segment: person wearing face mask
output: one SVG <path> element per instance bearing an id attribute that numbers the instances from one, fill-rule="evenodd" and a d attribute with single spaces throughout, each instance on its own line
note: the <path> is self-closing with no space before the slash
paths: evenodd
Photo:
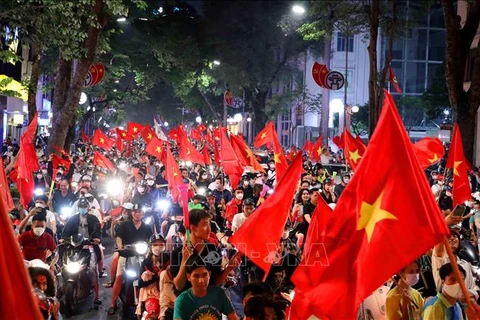
<path id="1" fill-rule="evenodd" d="M 48 201 L 48 197 L 44 195 L 40 195 L 35 197 L 35 208 L 40 209 L 45 213 L 46 217 L 46 228 L 47 226 L 54 237 L 57 231 L 56 224 L 56 218 L 54 213 L 49 210 L 47 205 Z M 33 224 L 33 217 L 36 211 L 32 210 L 26 218 L 22 222 L 19 227 L 19 232 L 23 232 L 24 229 L 29 231 L 29 225 Z"/>
<path id="2" fill-rule="evenodd" d="M 231 201 L 227 203 L 225 211 L 225 217 L 227 225 L 227 228 L 231 228 L 232 226 L 233 219 L 235 215 L 242 211 L 242 206 L 244 195 L 244 190 L 242 186 L 237 186 L 234 193 L 234 197 Z"/>
<path id="3" fill-rule="evenodd" d="M 270 160 L 268 163 L 267 178 L 266 184 L 271 187 L 272 187 L 275 185 L 276 177 L 276 169 L 275 162 L 274 160 Z"/>
<path id="4" fill-rule="evenodd" d="M 458 300 L 464 298 L 461 290 L 459 281 L 464 281 L 465 275 L 465 271 L 460 265 L 459 268 L 462 275 L 462 279 L 458 279 L 455 275 L 451 264 L 447 263 L 440 268 L 439 272 L 442 285 L 441 291 L 434 297 L 429 300 L 425 305 L 422 314 L 422 319 L 425 320 L 463 320 L 462 311 Z"/>
<path id="5" fill-rule="evenodd" d="M 37 213 L 33 216 L 32 221 L 32 229 L 23 233 L 18 237 L 18 241 L 21 247 L 24 258 L 29 261 L 35 259 L 39 259 L 45 263 L 46 263 L 47 253 L 49 251 L 54 254 L 56 247 L 55 242 L 51 234 L 45 232 L 46 228 L 46 216 L 44 212 L 41 213 Z"/>
<path id="6" fill-rule="evenodd" d="M 42 172 L 43 171 L 37 171 L 39 172 L 34 173 L 34 189 L 40 188 L 43 189 L 47 186 L 45 178 Z"/>
<path id="7" fill-rule="evenodd" d="M 452 189 L 450 186 L 445 186 L 443 191 L 441 191 L 439 197 L 438 201 L 440 209 L 443 210 L 453 210 L 453 206 Z"/>
<path id="8" fill-rule="evenodd" d="M 135 204 L 143 206 L 144 205 L 149 203 L 150 207 L 154 207 L 154 200 L 153 196 L 149 193 L 148 192 L 147 185 L 146 181 L 141 181 L 139 185 L 136 188 L 136 189 L 135 193 L 131 202 Z"/>
<path id="9" fill-rule="evenodd" d="M 166 242 L 161 235 L 152 235 L 149 241 L 150 252 L 147 258 L 143 262 L 139 271 L 140 277 L 138 283 L 140 289 L 139 294 L 139 302 L 136 313 L 138 315 L 142 315 L 142 305 L 145 309 L 145 313 L 149 316 L 145 318 L 158 318 L 160 311 L 160 305 L 159 301 L 160 297 L 159 284 L 160 274 L 169 264 L 169 254 L 165 252 Z"/>
<path id="10" fill-rule="evenodd" d="M 195 183 L 197 189 L 202 188 L 207 189 L 209 184 L 207 171 L 203 170 L 202 169 L 199 173 L 199 176 Z"/>
<path id="11" fill-rule="evenodd" d="M 91 240 L 95 244 L 94 249 L 96 256 L 97 265 L 104 265 L 101 261 L 102 255 L 99 246 L 101 242 L 101 238 L 102 234 L 101 230 L 100 221 L 93 215 L 89 214 L 89 203 L 87 199 L 81 198 L 78 203 L 78 213 L 70 217 L 64 227 L 61 239 L 59 240 L 59 244 L 69 240 L 71 236 L 78 234 L 82 234 L 84 238 Z M 92 268 L 94 283 L 94 291 L 95 295 L 94 304 L 100 305 L 98 282 L 99 274 L 97 268 Z M 101 272 L 104 268 L 100 268 Z"/>
<path id="12" fill-rule="evenodd" d="M 386 300 L 386 320 L 398 320 L 405 319 L 420 320 L 423 309 L 423 299 L 420 293 L 411 287 L 415 286 L 419 280 L 419 262 L 414 261 L 400 271 L 399 276 L 400 278 L 396 287 L 389 291 Z"/>
<path id="13" fill-rule="evenodd" d="M 252 198 L 253 196 L 253 188 L 251 182 L 251 178 L 248 176 L 244 176 L 242 182 L 241 186 L 243 187 L 244 191 L 244 198 Z"/>
<path id="14" fill-rule="evenodd" d="M 340 197 L 347 185 L 350 179 L 350 175 L 347 173 L 346 173 L 342 175 L 340 184 L 335 185 L 334 190 L 334 194 L 336 195 L 337 199 Z"/>
<path id="15" fill-rule="evenodd" d="M 444 182 L 444 176 L 442 175 L 436 175 L 436 176 L 433 181 L 433 185 L 431 186 L 431 190 L 435 198 L 438 199 L 442 190 L 443 190 Z"/>
<path id="16" fill-rule="evenodd" d="M 149 193 L 152 197 L 154 199 L 158 201 L 160 198 L 160 194 L 159 189 L 156 188 L 155 183 L 155 179 L 153 175 L 148 174 L 145 176 L 146 182 L 147 193 Z"/>

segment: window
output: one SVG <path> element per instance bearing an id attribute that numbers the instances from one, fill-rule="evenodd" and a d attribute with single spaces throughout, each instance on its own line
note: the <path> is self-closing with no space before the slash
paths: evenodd
<path id="1" fill-rule="evenodd" d="M 345 52 L 346 50 L 347 43 L 347 39 L 343 36 L 341 32 L 338 32 L 337 35 L 337 52 Z M 355 37 L 351 36 L 349 37 L 348 38 L 348 52 L 353 52 L 354 50 L 354 38 Z"/>

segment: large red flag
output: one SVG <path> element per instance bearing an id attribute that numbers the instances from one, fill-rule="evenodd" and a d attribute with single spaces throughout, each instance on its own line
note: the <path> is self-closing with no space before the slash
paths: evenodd
<path id="1" fill-rule="evenodd" d="M 162 161 L 164 158 L 164 151 L 163 144 L 160 140 L 155 137 L 153 137 L 148 144 L 145 150 L 149 155 L 155 156 L 158 160 Z"/>
<path id="2" fill-rule="evenodd" d="M 333 213 L 334 219 L 329 219 L 322 240 L 328 260 L 327 266 L 323 265 L 317 260 L 310 263 L 317 262 L 303 278 L 299 287 L 303 300 L 314 307 L 309 309 L 316 317 L 327 317 L 332 320 L 341 319 L 355 319 L 357 308 L 366 297 L 399 270 L 440 242 L 443 236 L 449 233 L 447 226 L 430 189 L 425 176 L 417 161 L 409 138 L 390 94 L 385 91 L 385 101 L 377 127 L 370 141 L 369 146 L 353 177 L 343 192 Z M 385 259 L 385 257 L 395 257 L 395 259 Z"/>
<path id="3" fill-rule="evenodd" d="M 201 139 L 201 135 L 200 131 L 196 130 L 198 129 L 192 128 L 190 132 L 190 138 L 195 140 L 200 141 Z"/>
<path id="4" fill-rule="evenodd" d="M 302 148 L 304 152 L 306 152 L 311 158 L 313 151 L 314 145 L 311 140 L 306 140 Z"/>
<path id="5" fill-rule="evenodd" d="M 117 140 L 121 138 L 122 139 L 123 139 L 127 140 L 127 136 L 128 136 L 127 132 L 121 129 L 117 128 L 115 128 L 117 135 Z"/>
<path id="6" fill-rule="evenodd" d="M 443 158 L 444 154 L 444 148 L 442 143 L 439 138 L 426 137 L 413 144 L 413 147 L 416 154 L 418 160 L 422 168 L 425 169 L 438 162 Z"/>
<path id="7" fill-rule="evenodd" d="M 452 193 L 453 197 L 453 205 L 462 204 L 467 200 L 471 198 L 471 189 L 469 181 L 468 172 L 472 167 L 466 158 L 464 152 L 461 134 L 458 125 L 455 124 L 453 132 L 452 140 L 446 165 L 446 168 L 453 169 L 453 188 Z"/>
<path id="8" fill-rule="evenodd" d="M 8 185 L 1 187 L 0 204 L 0 224 L 2 227 L 2 232 L 0 232 L 0 274 L 3 275 L 2 280 L 2 292 L 0 301 L 1 319 L 18 320 L 30 319 L 37 320 L 42 320 L 43 318 L 40 313 L 38 305 L 32 293 L 31 281 L 26 269 L 23 258 L 13 232 L 12 224 L 8 217 L 8 209 L 12 208 L 7 196 L 4 194 L 9 193 Z M 3 169 L 3 165 L 0 160 L 0 181 L 5 175 Z M 4 183 L 1 180 L 0 184 Z"/>
<path id="9" fill-rule="evenodd" d="M 188 137 L 184 130 L 180 128 L 179 133 L 178 131 L 179 136 L 179 140 L 180 158 L 185 161 L 190 161 L 193 163 L 204 164 L 204 161 L 203 156 L 192 144 L 188 139 Z"/>
<path id="10" fill-rule="evenodd" d="M 344 133 L 342 132 L 343 133 L 339 136 L 335 136 L 332 138 L 332 142 L 337 145 L 340 149 L 344 149 Z"/>
<path id="11" fill-rule="evenodd" d="M 211 165 L 212 163 L 211 156 L 210 158 L 210 153 L 208 147 L 206 143 L 204 143 L 202 153 L 203 151 L 203 156 L 205 164 L 207 165 Z"/>
<path id="12" fill-rule="evenodd" d="M 20 150 L 17 157 L 16 165 L 18 174 L 17 179 L 17 183 L 21 198 L 22 204 L 27 208 L 33 197 L 34 184 L 33 177 L 33 172 L 37 171 L 40 169 L 34 145 L 34 139 L 38 123 L 38 118 L 36 113 L 33 119 L 26 130 L 22 135 L 20 139 Z"/>
<path id="13" fill-rule="evenodd" d="M 173 201 L 176 203 L 180 194 L 179 186 L 181 185 L 183 180 L 177 162 L 173 156 L 171 152 L 169 147 L 167 145 L 166 152 L 166 179 L 168 182 L 168 186 L 171 193 Z"/>
<path id="14" fill-rule="evenodd" d="M 241 226 L 228 241 L 234 245 L 249 258 L 252 262 L 263 270 L 267 276 L 273 262 L 279 241 L 283 232 L 285 224 L 288 218 L 291 204 L 290 199 L 293 199 L 295 191 L 302 169 L 302 151 L 298 154 L 271 196 L 265 200 L 262 204 L 246 222 Z M 251 237 L 254 233 L 255 237 Z"/>
<path id="15" fill-rule="evenodd" d="M 255 136 L 254 140 L 254 144 L 253 142 L 255 148 L 258 148 L 267 143 L 272 142 L 273 138 L 273 136 L 274 126 L 272 120 Z"/>
<path id="16" fill-rule="evenodd" d="M 97 151 L 94 152 L 93 165 L 103 167 L 113 172 L 115 169 L 115 167 L 112 162 L 99 152 Z"/>
<path id="17" fill-rule="evenodd" d="M 391 65 L 389 67 L 389 80 L 392 84 L 393 85 L 396 92 L 398 93 L 402 93 L 402 91 L 399 84 L 397 80 L 397 78 Z"/>
<path id="18" fill-rule="evenodd" d="M 231 185 L 234 190 L 237 186 L 239 181 L 244 170 L 243 166 L 242 166 L 237 157 L 231 145 L 228 140 L 227 136 L 223 132 L 220 137 L 220 152 L 221 162 L 226 174 L 229 175 Z"/>
<path id="19" fill-rule="evenodd" d="M 146 143 L 148 144 L 153 138 L 157 138 L 157 137 L 153 129 L 147 123 L 143 129 L 141 133 L 141 135 L 145 142 Z"/>
<path id="20" fill-rule="evenodd" d="M 310 156 L 317 162 L 319 162 L 322 151 L 322 144 L 323 140 L 322 136 L 319 136 L 319 137 L 314 145 L 313 145 L 312 149 L 312 153 Z"/>
<path id="21" fill-rule="evenodd" d="M 286 171 L 288 167 L 288 164 L 281 145 L 276 132 L 274 128 L 273 131 L 273 139 L 274 159 L 276 171 L 276 182 L 280 181 Z"/>
<path id="22" fill-rule="evenodd" d="M 6 210 L 8 211 L 12 209 L 14 205 L 12 197 L 10 191 L 10 187 L 5 173 L 3 161 L 1 157 L 0 158 L 0 190 L 4 190 L 0 193 L 0 203 L 4 205 Z"/>
<path id="23" fill-rule="evenodd" d="M 111 149 L 114 144 L 114 142 L 109 138 L 101 131 L 98 129 L 96 129 L 94 135 L 92 139 L 92 144 L 96 146 L 100 147 L 108 151 L 109 150 Z"/>
<path id="24" fill-rule="evenodd" d="M 364 153 L 365 153 L 366 148 L 364 144 L 355 139 L 347 129 L 345 129 L 344 134 L 344 151 L 345 157 L 353 171 L 355 170 Z"/>
<path id="25" fill-rule="evenodd" d="M 252 167 L 254 171 L 264 172 L 264 169 L 258 161 L 252 151 L 244 141 L 243 139 L 236 136 L 232 134 L 230 137 L 232 146 L 239 160 L 242 165 Z"/>
<path id="26" fill-rule="evenodd" d="M 132 139 L 134 138 L 143 131 L 144 127 L 144 126 L 138 123 L 134 122 L 129 122 L 127 126 L 127 135 Z"/>
<path id="27" fill-rule="evenodd" d="M 291 148 L 289 152 L 286 157 L 286 158 L 289 162 L 293 162 L 293 161 L 297 154 L 297 151 L 295 147 L 293 146 L 291 146 Z"/>

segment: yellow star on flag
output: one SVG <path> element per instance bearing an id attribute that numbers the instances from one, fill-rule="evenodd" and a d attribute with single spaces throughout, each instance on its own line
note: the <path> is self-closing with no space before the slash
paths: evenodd
<path id="1" fill-rule="evenodd" d="M 100 142 L 103 143 L 105 142 L 104 138 L 100 138 Z"/>
<path id="2" fill-rule="evenodd" d="M 176 176 L 178 176 L 178 174 L 175 170 L 174 168 L 173 170 L 173 174 L 174 178 Z"/>
<path id="3" fill-rule="evenodd" d="M 263 139 L 265 139 L 267 137 L 267 133 L 265 132 L 262 133 L 260 138 Z"/>
<path id="4" fill-rule="evenodd" d="M 358 152 L 358 149 L 353 152 L 349 151 L 350 159 L 351 160 L 356 164 L 361 157 Z"/>
<path id="5" fill-rule="evenodd" d="M 157 146 L 155 150 L 157 153 L 161 153 L 161 149 L 160 146 Z"/>
<path id="6" fill-rule="evenodd" d="M 126 135 L 126 133 L 124 131 L 122 134 L 122 137 L 125 137 Z"/>
<path id="7" fill-rule="evenodd" d="M 357 231 L 365 230 L 367 237 L 367 241 L 370 242 L 377 223 L 387 219 L 397 220 L 399 219 L 389 212 L 381 208 L 382 201 L 383 195 L 383 190 L 382 192 L 372 205 L 366 202 L 362 201 L 360 212 L 360 216 L 357 223 Z"/>
<path id="8" fill-rule="evenodd" d="M 251 158 L 251 149 L 250 151 L 247 147 L 245 150 L 247 154 L 246 156 L 247 158 Z"/>
<path id="9" fill-rule="evenodd" d="M 133 127 L 133 132 L 136 133 L 137 133 L 138 129 L 137 127 Z"/>
<path id="10" fill-rule="evenodd" d="M 274 156 L 274 160 L 275 164 L 280 163 L 281 163 L 280 158 L 280 153 L 275 153 Z"/>
<path id="11" fill-rule="evenodd" d="M 147 139 L 151 140 L 153 136 L 152 135 L 151 133 L 148 133 Z"/>
<path id="12" fill-rule="evenodd" d="M 187 146 L 187 151 L 186 155 L 187 155 L 191 154 L 190 150 Z"/>
<path id="13" fill-rule="evenodd" d="M 435 152 L 434 154 L 434 157 L 432 159 L 428 159 L 429 162 L 433 164 L 434 163 L 438 161 L 438 156 Z"/>
<path id="14" fill-rule="evenodd" d="M 464 161 L 454 161 L 454 175 L 459 176 L 460 176 L 460 175 L 457 168 L 458 168 L 458 166 Z"/>
<path id="15" fill-rule="evenodd" d="M 322 149 L 320 146 L 317 150 L 317 154 L 320 155 L 322 151 Z"/>

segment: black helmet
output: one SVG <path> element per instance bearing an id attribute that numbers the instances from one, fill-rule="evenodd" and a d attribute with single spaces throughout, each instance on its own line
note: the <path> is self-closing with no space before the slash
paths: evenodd
<path id="1" fill-rule="evenodd" d="M 149 245 L 152 245 L 152 243 L 159 240 L 165 243 L 166 243 L 165 239 L 159 234 L 154 234 L 150 237 L 149 241 Z"/>
<path id="2" fill-rule="evenodd" d="M 80 208 L 88 208 L 89 206 L 89 202 L 87 198 L 80 198 L 78 201 L 78 205 L 76 205 Z"/>

